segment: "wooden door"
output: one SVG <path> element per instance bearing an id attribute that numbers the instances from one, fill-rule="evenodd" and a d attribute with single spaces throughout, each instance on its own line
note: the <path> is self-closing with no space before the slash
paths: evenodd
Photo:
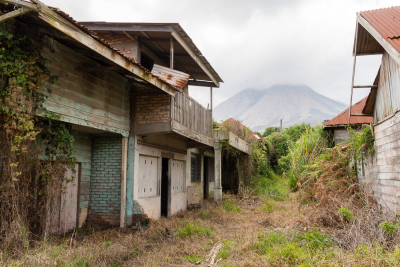
<path id="1" fill-rule="evenodd" d="M 49 203 L 49 210 L 47 223 L 46 228 L 46 232 L 49 234 L 60 234 L 74 230 L 74 229 L 78 224 L 79 188 L 80 168 L 80 164 L 76 163 L 75 166 L 75 170 L 76 170 L 74 182 L 70 182 L 68 183 L 64 182 L 63 187 L 66 187 L 64 193 L 60 193 L 59 195 L 54 197 L 52 203 Z M 72 179 L 73 174 L 71 169 L 68 169 L 65 174 L 65 178 L 69 180 Z"/>

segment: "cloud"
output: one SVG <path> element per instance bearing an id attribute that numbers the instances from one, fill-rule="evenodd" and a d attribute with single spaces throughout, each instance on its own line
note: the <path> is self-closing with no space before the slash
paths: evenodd
<path id="1" fill-rule="evenodd" d="M 214 90 L 214 106 L 246 88 L 264 89 L 276 84 L 306 84 L 319 93 L 348 104 L 349 100 L 353 61 L 352 52 L 355 28 L 356 12 L 366 10 L 380 8 L 398 4 L 395 0 L 378 1 L 374 0 L 290 0 L 283 1 L 269 0 L 174 0 L 170 1 L 160 0 L 135 1 L 129 0 L 112 1 L 106 0 L 68 1 L 46 0 L 46 4 L 58 7 L 80 21 L 141 22 L 179 22 L 225 82 L 218 88 Z M 361 57 L 357 63 L 356 84 L 369 84 L 373 82 L 379 67 L 380 56 Z M 209 89 L 190 87 L 190 94 L 205 106 L 209 101 Z M 367 94 L 368 90 L 355 91 L 354 102 Z"/>

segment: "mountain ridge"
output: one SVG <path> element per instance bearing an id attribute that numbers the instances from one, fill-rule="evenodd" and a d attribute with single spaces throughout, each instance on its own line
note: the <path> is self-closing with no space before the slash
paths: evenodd
<path id="1" fill-rule="evenodd" d="M 262 131 L 267 127 L 272 126 L 278 126 L 282 118 L 285 127 L 303 122 L 313 124 L 322 123 L 323 120 L 332 118 L 347 108 L 344 104 L 331 99 L 316 92 L 306 85 L 297 85 L 279 84 L 266 89 L 245 89 L 220 104 L 214 108 L 214 118 L 218 121 L 225 120 L 232 117 L 241 121 L 248 127 L 253 130 Z"/>

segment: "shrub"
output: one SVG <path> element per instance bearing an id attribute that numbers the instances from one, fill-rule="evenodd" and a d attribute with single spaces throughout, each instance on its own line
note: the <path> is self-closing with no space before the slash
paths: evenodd
<path id="1" fill-rule="evenodd" d="M 350 222 L 354 215 L 353 212 L 346 208 L 341 208 L 338 210 L 338 214 L 340 214 L 346 221 Z"/>
<path id="2" fill-rule="evenodd" d="M 390 237 L 397 233 L 398 229 L 400 225 L 400 223 L 399 222 L 395 224 L 392 223 L 388 221 L 384 221 L 383 223 L 382 221 L 381 227 L 389 237 Z"/>
<path id="3" fill-rule="evenodd" d="M 221 259 L 225 260 L 226 259 L 230 256 L 231 252 L 232 249 L 237 241 L 235 240 L 228 240 L 223 242 L 223 245 L 219 252 L 218 251 L 217 259 Z"/>
<path id="4" fill-rule="evenodd" d="M 322 233 L 322 234 L 317 230 L 319 229 L 311 229 L 302 235 L 299 235 L 298 238 L 306 241 L 309 248 L 313 251 L 318 251 L 316 250 L 322 249 L 326 247 L 330 247 L 332 244 L 332 239 L 328 237 L 326 237 L 326 233 Z"/>

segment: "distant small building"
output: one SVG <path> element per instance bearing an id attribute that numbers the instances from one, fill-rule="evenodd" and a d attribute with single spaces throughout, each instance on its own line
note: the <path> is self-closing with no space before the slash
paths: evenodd
<path id="1" fill-rule="evenodd" d="M 332 119 L 324 123 L 323 128 L 327 131 L 331 131 L 334 138 L 334 144 L 337 145 L 342 142 L 348 138 L 348 132 L 347 127 L 350 126 L 355 132 L 360 131 L 363 126 L 368 126 L 373 120 L 373 116 L 366 116 L 361 114 L 366 104 L 368 96 L 361 100 L 352 106 L 351 111 L 352 109 L 352 114 L 351 119 L 349 125 L 349 108 L 348 108 L 336 116 Z M 359 114 L 361 116 L 355 116 Z"/>

